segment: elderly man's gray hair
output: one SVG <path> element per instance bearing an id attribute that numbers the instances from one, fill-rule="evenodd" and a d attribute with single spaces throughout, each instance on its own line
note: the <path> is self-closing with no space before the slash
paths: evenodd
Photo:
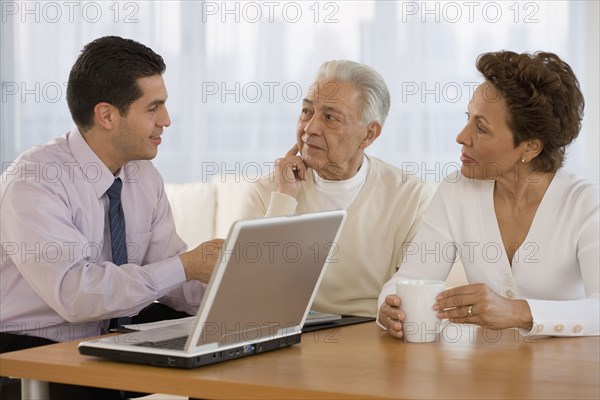
<path id="1" fill-rule="evenodd" d="M 323 63 L 318 71 L 315 81 L 322 80 L 353 84 L 362 94 L 361 123 L 366 124 L 377 121 L 383 126 L 389 111 L 390 105 L 390 94 L 387 86 L 381 75 L 372 68 L 366 65 L 352 61 L 346 60 L 331 60 Z"/>

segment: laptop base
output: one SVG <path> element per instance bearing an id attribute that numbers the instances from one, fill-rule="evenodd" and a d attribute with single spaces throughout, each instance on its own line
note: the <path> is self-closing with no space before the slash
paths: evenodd
<path id="1" fill-rule="evenodd" d="M 248 344 L 225 350 L 219 350 L 212 353 L 189 357 L 183 351 L 181 357 L 173 354 L 169 355 L 153 354 L 131 351 L 123 351 L 112 349 L 89 347 L 79 347 L 80 354 L 90 356 L 95 356 L 121 362 L 167 367 L 189 369 L 221 362 L 241 358 L 249 355 L 262 353 L 287 347 L 301 343 L 301 333 L 297 333 L 289 336 L 252 344 Z M 139 351 L 143 351 L 142 347 Z"/>

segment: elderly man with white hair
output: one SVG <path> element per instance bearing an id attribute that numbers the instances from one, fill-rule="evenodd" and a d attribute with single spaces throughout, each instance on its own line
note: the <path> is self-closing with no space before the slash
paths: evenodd
<path id="1" fill-rule="evenodd" d="M 395 272 L 402 260 L 406 242 L 411 241 L 419 227 L 422 215 L 430 200 L 430 190 L 420 180 L 381 160 L 365 154 L 365 150 L 380 136 L 390 105 L 389 91 L 381 75 L 369 66 L 346 60 L 327 61 L 320 67 L 315 80 L 303 102 L 297 125 L 296 142 L 285 156 L 276 160 L 274 172 L 251 185 L 242 212 L 243 218 L 283 215 L 339 209 L 347 209 L 348 217 L 337 242 L 333 246 L 327 270 L 312 306 L 313 310 L 348 315 L 375 316 L 377 312 L 377 299 L 383 285 Z M 327 251 L 329 248 L 321 248 L 314 251 Z"/>

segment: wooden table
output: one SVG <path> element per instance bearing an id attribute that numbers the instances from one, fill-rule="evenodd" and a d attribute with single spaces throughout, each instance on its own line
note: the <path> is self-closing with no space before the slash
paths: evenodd
<path id="1" fill-rule="evenodd" d="M 387 336 L 373 322 L 347 327 L 304 333 L 301 344 L 290 348 L 192 370 L 180 370 L 118 363 L 78 355 L 76 342 L 59 344 L 0 355 L 0 375 L 44 381 L 208 398 L 421 398 L 434 399 L 451 398 L 563 398 L 568 399 L 585 398 L 600 399 L 600 337 L 568 338 L 522 338 L 514 330 L 494 331 L 467 325 L 450 325 L 437 342 L 420 344 L 406 343 Z"/>

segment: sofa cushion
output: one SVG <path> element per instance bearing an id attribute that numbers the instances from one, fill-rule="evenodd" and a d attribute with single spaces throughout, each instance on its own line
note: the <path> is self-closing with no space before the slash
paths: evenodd
<path id="1" fill-rule="evenodd" d="M 226 238 L 230 228 L 233 223 L 238 220 L 241 216 L 242 207 L 248 188 L 252 181 L 240 175 L 226 175 L 215 177 L 211 182 L 215 191 L 216 206 L 215 215 L 215 236 L 221 238 Z"/>
<path id="2" fill-rule="evenodd" d="M 212 184 L 200 182 L 194 182 L 190 183 L 165 183 L 165 191 L 170 202 L 177 231 L 179 235 L 188 245 L 190 249 L 194 248 L 201 243 L 214 238 L 215 234 L 214 228 L 216 203 L 215 190 Z"/>

